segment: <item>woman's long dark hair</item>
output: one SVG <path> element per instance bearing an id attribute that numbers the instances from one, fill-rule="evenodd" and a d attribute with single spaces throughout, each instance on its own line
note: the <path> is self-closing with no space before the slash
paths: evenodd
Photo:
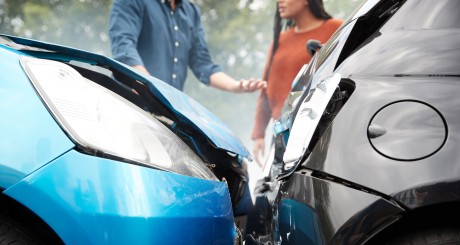
<path id="1" fill-rule="evenodd" d="M 268 79 L 273 59 L 275 53 L 278 47 L 279 42 L 279 38 L 281 31 L 285 30 L 294 26 L 295 24 L 293 20 L 289 19 L 281 19 L 277 3 L 276 5 L 276 11 L 273 30 L 274 30 L 273 44 L 270 56 L 270 59 L 268 67 L 265 73 L 264 80 L 268 82 Z M 314 16 L 320 19 L 326 20 L 332 18 L 332 16 L 326 12 L 323 4 L 323 0 L 306 0 L 311 11 Z"/>

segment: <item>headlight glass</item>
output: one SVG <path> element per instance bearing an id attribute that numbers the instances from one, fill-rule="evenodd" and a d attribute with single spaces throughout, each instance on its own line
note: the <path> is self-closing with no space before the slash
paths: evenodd
<path id="1" fill-rule="evenodd" d="M 79 72 L 67 65 L 59 62 L 27 57 L 22 57 L 21 62 L 33 84 L 58 122 L 75 142 L 84 148 L 151 166 L 156 168 L 196 177 L 218 180 L 198 156 L 181 140 L 165 126 L 151 115 L 115 93 L 82 76 Z"/>

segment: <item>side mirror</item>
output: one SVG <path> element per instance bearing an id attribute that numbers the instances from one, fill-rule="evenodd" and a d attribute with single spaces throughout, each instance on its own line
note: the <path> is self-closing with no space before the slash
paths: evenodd
<path id="1" fill-rule="evenodd" d="M 306 48 L 308 52 L 311 56 L 315 56 L 314 55 L 322 46 L 322 44 L 317 40 L 311 39 L 307 41 Z"/>

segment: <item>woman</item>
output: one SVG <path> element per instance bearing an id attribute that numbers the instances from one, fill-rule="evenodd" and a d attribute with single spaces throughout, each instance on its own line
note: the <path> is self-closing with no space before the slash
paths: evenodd
<path id="1" fill-rule="evenodd" d="M 338 19 L 334 19 L 325 11 L 322 0 L 277 0 L 277 12 L 275 17 L 274 32 L 274 39 L 269 52 L 269 58 L 265 66 L 263 80 L 267 82 L 267 88 L 261 91 L 258 101 L 252 138 L 254 141 L 254 153 L 256 161 L 259 162 L 259 154 L 264 155 L 265 144 L 264 140 L 265 134 L 265 130 L 271 118 L 278 119 L 280 115 L 283 104 L 291 89 L 291 83 L 302 66 L 310 61 L 311 57 L 306 50 L 306 42 L 311 39 L 315 39 L 323 43 L 327 42 L 331 35 L 339 28 L 343 21 Z"/>

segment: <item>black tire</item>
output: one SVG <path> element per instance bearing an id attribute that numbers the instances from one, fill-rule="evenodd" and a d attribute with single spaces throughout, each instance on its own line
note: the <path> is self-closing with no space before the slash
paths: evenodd
<path id="1" fill-rule="evenodd" d="M 411 232 L 407 233 L 408 234 L 403 234 L 388 241 L 384 244 L 418 245 L 460 245 L 460 227 L 450 227 L 448 228 L 438 228 L 424 229 Z"/>
<path id="2" fill-rule="evenodd" d="M 10 219 L 0 215 L 0 245 L 25 245 L 40 244 L 36 238 L 24 227 L 18 223 Z"/>

